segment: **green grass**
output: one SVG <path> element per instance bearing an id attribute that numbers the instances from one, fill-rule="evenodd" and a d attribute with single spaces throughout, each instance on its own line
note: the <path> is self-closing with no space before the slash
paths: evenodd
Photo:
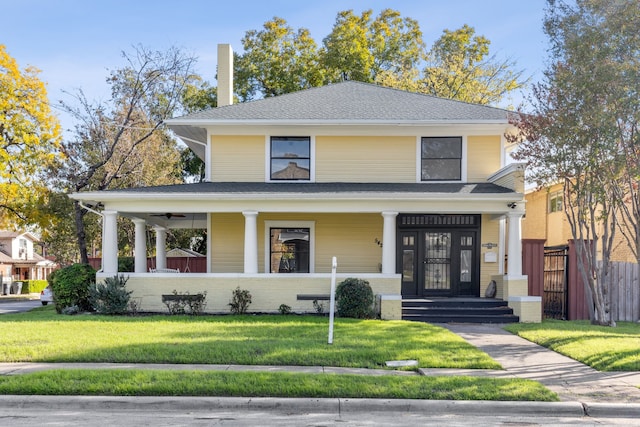
<path id="1" fill-rule="evenodd" d="M 547 320 L 539 324 L 513 324 L 506 327 L 507 330 L 531 341 L 586 364 L 600 371 L 640 371 L 640 323 L 620 322 L 616 328 L 592 325 L 587 321 L 561 321 Z"/>
<path id="2" fill-rule="evenodd" d="M 192 396 L 235 396 L 342 398 L 440 399 L 445 400 L 501 400 L 524 401 L 558 401 L 557 396 L 537 382 L 526 380 L 459 377 L 379 376 L 253 372 L 123 370 L 54 370 L 22 375 L 0 377 L 0 394 L 57 395 Z"/>
<path id="3" fill-rule="evenodd" d="M 420 367 L 465 368 L 483 368 L 500 369 L 500 365 L 456 335 L 442 328 L 420 322 L 336 319 L 333 345 L 327 345 L 328 319 L 324 317 L 291 315 L 223 316 L 142 316 L 138 317 L 87 315 L 66 316 L 55 314 L 53 307 L 42 307 L 26 313 L 0 315 L 0 362 L 90 362 L 275 365 L 323 366 L 381 368 L 387 360 L 418 359 Z"/>

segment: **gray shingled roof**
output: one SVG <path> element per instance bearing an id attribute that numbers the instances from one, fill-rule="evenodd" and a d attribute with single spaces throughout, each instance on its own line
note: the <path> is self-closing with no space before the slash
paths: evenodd
<path id="1" fill-rule="evenodd" d="M 502 109 L 393 89 L 376 85 L 352 81 L 343 82 L 264 99 L 206 110 L 167 121 L 172 126 L 178 125 L 182 122 L 222 122 L 276 120 L 285 121 L 340 121 L 409 122 L 486 121 L 493 122 L 500 121 L 507 123 L 508 111 Z"/>
<path id="2" fill-rule="evenodd" d="M 377 183 L 309 183 L 283 182 L 273 183 L 251 182 L 205 182 L 199 183 L 156 186 L 103 191 L 106 193 L 158 193 L 173 194 L 198 193 L 225 194 L 229 193 L 240 194 L 260 194 L 307 193 L 311 194 L 318 193 L 416 193 L 475 194 L 496 194 L 513 193 L 513 190 L 491 183 Z"/>

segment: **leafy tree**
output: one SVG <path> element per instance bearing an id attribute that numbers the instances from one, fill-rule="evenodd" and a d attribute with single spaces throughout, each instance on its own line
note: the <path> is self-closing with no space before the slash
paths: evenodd
<path id="1" fill-rule="evenodd" d="M 571 4 L 561 1 L 549 0 L 544 29 L 551 42 L 551 60 L 543 82 L 534 86 L 533 113 L 520 113 L 514 120 L 521 135 L 509 137 L 524 139 L 514 157 L 530 162 L 533 180 L 542 186 L 561 181 L 565 194 L 566 216 L 571 228 L 578 255 L 578 267 L 585 284 L 592 324 L 616 326 L 611 311 L 610 286 L 614 285 L 610 271 L 611 253 L 621 214 L 626 209 L 632 214 L 626 217 L 637 228 L 636 202 L 638 177 L 637 154 L 639 138 L 637 133 L 638 113 L 638 54 L 640 47 L 637 26 L 640 22 L 640 5 L 636 2 L 610 2 L 606 0 L 579 0 Z"/>
<path id="2" fill-rule="evenodd" d="M 418 22 L 392 9 L 384 9 L 375 18 L 371 9 L 356 15 L 352 9 L 339 12 L 331 32 L 323 39 L 322 48 L 318 49 L 306 29 L 292 30 L 281 17 L 264 23 L 264 29 L 247 31 L 243 43 L 245 54 L 236 57 L 235 78 L 235 91 L 241 102 L 261 96 L 268 97 L 347 79 L 373 83 L 405 90 L 483 104 L 496 103 L 509 93 L 524 86 L 523 72 L 515 69 L 515 62 L 508 59 L 502 61 L 490 54 L 488 38 L 475 34 L 475 29 L 467 25 L 455 31 L 446 30 L 427 53 Z M 426 59 L 427 67 L 421 68 Z"/>
<path id="3" fill-rule="evenodd" d="M 302 89 L 320 85 L 323 81 L 323 74 L 320 67 L 317 47 L 308 30 L 303 28 L 294 31 L 282 18 L 275 17 L 271 20 L 264 23 L 263 30 L 258 31 L 254 30 L 247 31 L 242 41 L 245 53 L 235 58 L 236 87 L 241 99 L 245 100 L 253 98 L 257 93 L 265 97 L 276 96 Z"/>
<path id="4" fill-rule="evenodd" d="M 41 239 L 42 243 L 46 245 L 48 255 L 53 256 L 58 264 L 64 266 L 68 266 L 78 261 L 79 255 L 74 218 L 71 214 L 74 210 L 74 203 L 64 192 L 58 191 L 51 191 L 46 203 L 40 206 L 47 221 L 41 222 L 40 226 L 42 231 Z M 93 243 L 98 242 L 101 229 L 101 221 L 97 216 L 91 215 L 83 219 L 86 238 L 89 246 Z"/>
<path id="5" fill-rule="evenodd" d="M 359 16 L 355 15 L 351 9 L 338 13 L 332 32 L 323 41 L 324 49 L 322 61 L 327 70 L 328 80 L 334 82 L 346 79 L 367 82 L 375 82 L 379 79 L 389 79 L 389 75 L 396 76 L 411 75 L 411 70 L 416 69 L 423 56 L 424 44 L 418 22 L 409 18 L 402 18 L 399 12 L 391 9 L 385 9 L 372 21 L 372 10 L 366 10 Z"/>
<path id="6" fill-rule="evenodd" d="M 33 223 L 43 218 L 38 207 L 46 202 L 47 191 L 41 173 L 54 159 L 59 154 L 60 128 L 57 118 L 51 112 L 44 83 L 38 79 L 38 70 L 30 66 L 21 70 L 16 62 L 7 52 L 5 46 L 0 44 L 0 226 L 6 226 L 12 223 Z"/>
<path id="7" fill-rule="evenodd" d="M 213 87 L 199 76 L 194 76 L 191 82 L 185 88 L 182 98 L 182 106 L 186 113 L 192 113 L 217 106 L 217 88 Z M 180 150 L 180 159 L 183 182 L 203 182 L 205 175 L 205 166 L 204 161 L 197 156 L 191 149 L 185 147 Z"/>
<path id="8" fill-rule="evenodd" d="M 523 72 L 514 70 L 515 63 L 511 60 L 498 60 L 495 55 L 490 55 L 490 41 L 482 35 L 475 35 L 475 28 L 465 25 L 459 29 L 453 31 L 444 30 L 443 34 L 433 45 L 428 55 L 428 64 L 424 71 L 424 77 L 421 81 L 420 91 L 431 95 L 459 100 L 472 103 L 487 104 L 496 104 L 508 93 L 524 86 L 527 81 L 522 78 Z"/>
<path id="9" fill-rule="evenodd" d="M 163 52 L 153 52 L 139 45 L 132 54 L 122 53 L 127 65 L 111 72 L 107 80 L 111 88 L 111 101 L 104 103 L 91 103 L 80 90 L 75 94 L 76 104 L 62 103 L 63 108 L 77 120 L 74 137 L 62 145 L 67 160 L 54 171 L 58 186 L 65 191 L 101 190 L 154 184 L 173 183 L 179 181 L 178 156 L 174 140 L 168 136 L 162 126 L 163 120 L 172 117 L 179 108 L 185 89 L 194 78 L 192 67 L 195 60 L 176 48 Z M 87 263 L 87 240 L 84 218 L 88 211 L 75 201 L 74 205 L 76 234 L 81 262 Z"/>

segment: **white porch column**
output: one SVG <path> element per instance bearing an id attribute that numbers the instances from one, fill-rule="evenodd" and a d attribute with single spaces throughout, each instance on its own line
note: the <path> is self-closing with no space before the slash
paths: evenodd
<path id="1" fill-rule="evenodd" d="M 383 234 L 382 238 L 383 242 L 382 249 L 382 274 L 396 274 L 396 218 L 399 212 L 381 212 L 384 219 L 383 228 Z"/>
<path id="2" fill-rule="evenodd" d="M 244 250 L 244 273 L 253 274 L 258 273 L 258 250 L 257 227 L 257 221 L 258 211 L 245 211 L 241 213 L 245 216 L 245 227 Z"/>
<path id="3" fill-rule="evenodd" d="M 507 212 L 508 226 L 508 242 L 507 247 L 508 251 L 507 266 L 507 277 L 518 277 L 522 276 L 522 253 L 521 230 L 521 220 L 524 213 L 517 211 Z"/>
<path id="4" fill-rule="evenodd" d="M 156 268 L 161 269 L 166 268 L 166 228 L 159 226 L 153 226 L 156 233 Z"/>
<path id="5" fill-rule="evenodd" d="M 102 211 L 103 217 L 103 225 L 102 248 L 102 270 L 104 273 L 116 275 L 118 272 L 118 253 L 117 230 L 117 211 L 107 210 Z"/>
<path id="6" fill-rule="evenodd" d="M 206 273 L 212 273 L 212 264 L 211 266 L 212 260 L 212 234 L 213 230 L 212 223 L 211 213 L 207 213 L 207 234 L 206 239 L 207 255 L 207 260 Z"/>
<path id="7" fill-rule="evenodd" d="M 147 257 L 146 234 L 146 221 L 143 219 L 137 218 L 132 219 L 135 225 L 135 243 L 134 250 L 135 262 L 134 273 L 142 273 L 147 272 Z"/>

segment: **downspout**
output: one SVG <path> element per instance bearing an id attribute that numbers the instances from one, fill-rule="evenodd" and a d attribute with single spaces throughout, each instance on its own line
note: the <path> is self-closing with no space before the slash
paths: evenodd
<path id="1" fill-rule="evenodd" d="M 100 216 L 103 220 L 104 223 L 104 215 L 101 213 L 83 204 L 82 201 L 78 200 L 78 203 L 82 208 L 87 210 L 88 211 Z M 101 268 L 96 272 L 103 272 L 102 261 L 101 262 Z M 103 223 L 103 227 L 104 229 L 104 225 Z"/>

